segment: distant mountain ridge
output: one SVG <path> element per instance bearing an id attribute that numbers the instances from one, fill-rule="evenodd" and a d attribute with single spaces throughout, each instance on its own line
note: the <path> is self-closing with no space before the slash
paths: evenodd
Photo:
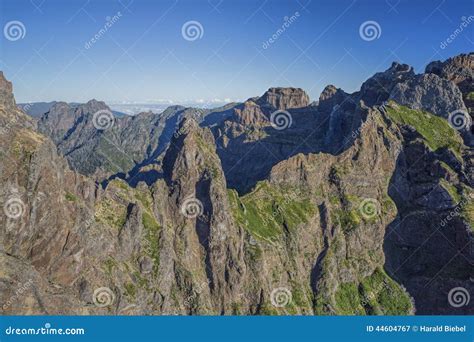
<path id="1" fill-rule="evenodd" d="M 265 178 L 273 165 L 280 160 L 284 160 L 293 154 L 323 151 L 340 153 L 353 140 L 349 133 L 357 129 L 366 107 L 382 104 L 390 99 L 415 109 L 422 109 L 447 118 L 450 112 L 457 110 L 468 111 L 464 103 L 472 89 L 465 85 L 462 92 L 450 81 L 432 73 L 416 75 L 408 65 L 394 63 L 387 71 L 376 74 L 362 85 L 361 90 L 350 95 L 332 85 L 323 90 L 317 106 L 311 104 L 308 95 L 300 88 L 271 88 L 260 97 L 250 99 L 241 104 L 231 104 L 214 109 L 187 108 L 179 106 L 170 106 L 162 114 L 140 113 L 132 120 L 120 117 L 110 132 L 106 131 L 98 134 L 90 124 L 86 130 L 74 128 L 76 133 L 58 138 L 58 129 L 72 129 L 73 123 L 54 121 L 55 133 L 47 128 L 53 117 L 68 120 L 66 115 L 54 112 L 65 107 L 52 104 L 48 112 L 39 121 L 39 130 L 53 138 L 73 166 L 85 175 L 92 175 L 97 172 L 97 177 L 103 179 L 118 174 L 136 173 L 137 168 L 152 156 L 158 157 L 169 143 L 172 134 L 183 115 L 195 115 L 201 125 L 211 127 L 217 142 L 229 186 L 247 192 L 257 181 Z M 288 111 L 292 121 L 290 127 L 281 132 L 274 130 L 270 124 L 270 114 L 278 110 Z M 91 108 L 86 104 L 73 105 L 83 115 L 93 114 L 93 110 L 111 110 L 107 105 Z M 471 75 L 463 71 L 459 82 L 469 83 Z M 80 128 L 88 121 L 79 115 L 74 122 L 81 121 Z M 256 128 L 250 135 L 243 128 L 250 125 Z M 143 134 L 149 135 L 149 140 L 134 140 Z M 106 159 L 99 161 L 92 151 L 96 151 Z M 135 134 L 135 139 L 123 140 L 129 134 Z M 436 63 L 431 63 L 427 68 L 430 72 Z M 245 134 L 237 140 L 238 130 Z M 248 147 L 242 150 L 242 138 Z M 260 160 L 257 167 L 253 162 L 254 158 Z M 461 55 L 456 61 L 467 59 Z M 164 135 L 162 128 L 168 122 Z M 127 127 L 127 133 L 121 132 Z M 92 159 L 86 157 L 92 153 Z"/>
<path id="2" fill-rule="evenodd" d="M 50 102 L 39 102 L 21 103 L 17 106 L 26 113 L 34 118 L 40 118 L 46 113 L 55 105 L 59 102 L 54 101 Z M 115 110 L 111 110 L 113 114 L 117 117 L 122 117 L 128 114 Z M 69 106 L 78 106 L 82 104 L 76 103 L 70 103 Z"/>
<path id="3" fill-rule="evenodd" d="M 227 107 L 219 108 L 213 111 L 195 108 L 188 108 L 181 106 L 171 106 L 159 114 L 149 112 L 131 116 L 113 117 L 110 129 L 98 130 L 94 125 L 94 114 L 101 111 L 112 112 L 104 102 L 92 100 L 85 104 L 71 105 L 64 103 L 55 103 L 38 121 L 38 130 L 52 138 L 61 152 L 68 160 L 73 168 L 86 175 L 95 175 L 97 179 L 105 179 L 116 174 L 125 174 L 150 158 L 157 157 L 164 151 L 170 140 L 179 121 L 185 116 L 192 116 L 201 121 L 207 114 L 224 112 Z"/>

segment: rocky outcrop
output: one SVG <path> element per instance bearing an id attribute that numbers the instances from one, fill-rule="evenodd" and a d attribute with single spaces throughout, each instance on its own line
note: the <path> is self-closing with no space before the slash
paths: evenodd
<path id="1" fill-rule="evenodd" d="M 318 110 L 322 112 L 329 113 L 333 110 L 336 105 L 339 106 L 348 100 L 349 94 L 345 93 L 343 90 L 332 85 L 328 85 L 324 89 L 319 98 Z"/>
<path id="2" fill-rule="evenodd" d="M 261 107 L 251 100 L 248 100 L 242 104 L 235 107 L 233 111 L 233 117 L 240 125 L 245 126 L 267 126 L 269 123 L 268 117 L 264 112 Z"/>
<path id="3" fill-rule="evenodd" d="M 72 289 L 72 284 L 85 266 L 84 245 L 81 241 L 85 234 L 80 232 L 80 226 L 85 224 L 87 217 L 84 213 L 90 212 L 94 198 L 94 184 L 85 180 L 68 170 L 67 164 L 57 153 L 56 148 L 50 140 L 33 130 L 26 115 L 14 107 L 0 106 L 0 113 L 3 120 L 12 123 L 0 135 L 0 149 L 2 156 L 2 166 L 0 170 L 0 200 L 3 209 L 0 218 L 0 252 L 3 272 L 0 281 L 2 303 L 8 303 L 2 308 L 4 313 L 22 312 L 31 314 L 46 313 L 86 313 L 87 309 L 82 303 L 79 305 L 78 295 Z M 82 208 L 66 199 L 81 198 Z M 26 286 L 28 290 L 24 296 L 19 296 L 17 290 Z M 3 88 L 1 92 L 9 92 L 12 88 Z M 27 308 L 25 312 L 21 308 Z"/>
<path id="4" fill-rule="evenodd" d="M 280 113 L 272 118 L 273 108 L 261 106 L 252 101 L 247 101 L 244 105 L 235 107 L 233 115 L 212 128 L 217 144 L 217 149 L 226 177 L 228 187 L 236 189 L 242 194 L 252 189 L 258 181 L 266 178 L 272 167 L 276 163 L 300 152 L 318 151 L 321 147 L 323 134 L 314 133 L 324 130 L 324 120 L 314 107 L 310 106 L 305 108 L 289 109 L 284 113 Z M 281 119 L 279 127 L 277 121 Z M 303 140 L 308 142 L 302 145 Z"/>
<path id="5" fill-rule="evenodd" d="M 474 53 L 464 54 L 450 58 L 443 62 L 437 61 L 430 63 L 426 68 L 426 73 L 432 73 L 452 82 L 459 88 L 462 94 L 464 103 L 470 114 L 470 130 L 468 126 L 464 135 L 466 143 L 470 146 L 474 146 L 474 127 L 471 122 L 474 122 Z M 466 121 L 467 117 L 463 120 Z"/>
<path id="6" fill-rule="evenodd" d="M 474 91 L 474 53 L 467 54 L 463 54 L 450 58 L 443 62 L 439 61 L 436 61 L 429 63 L 425 70 L 426 73 L 433 73 L 456 84 L 464 95 Z"/>
<path id="7" fill-rule="evenodd" d="M 319 314 L 365 314 L 366 310 L 378 310 L 377 300 L 364 308 L 364 296 L 357 291 L 349 292 L 350 284 L 362 287 L 363 279 L 369 279 L 379 272 L 384 263 L 383 242 L 385 228 L 396 215 L 396 211 L 386 195 L 387 187 L 386 179 L 393 172 L 395 165 L 393 157 L 397 154 L 399 141 L 385 137 L 387 127 L 379 120 L 380 113 L 371 110 L 360 131 L 360 135 L 352 146 L 337 156 L 323 154 L 298 155 L 280 163 L 273 168 L 270 177 L 272 185 L 296 186 L 308 190 L 318 210 L 316 223 L 318 227 L 316 236 L 320 243 L 313 259 L 312 272 L 312 285 L 314 292 L 314 311 Z M 352 306 L 345 304 L 342 299 L 353 296 Z M 400 293 L 400 303 L 405 295 L 400 288 L 393 288 L 394 292 Z M 405 302 L 407 313 L 411 310 L 409 300 Z M 365 210 L 370 207 L 375 210 L 370 214 Z M 387 307 L 381 311 L 386 313 L 392 310 Z M 357 259 L 361 262 L 351 262 Z"/>
<path id="8" fill-rule="evenodd" d="M 357 96 L 364 101 L 365 105 L 370 106 L 383 103 L 383 102 L 388 100 L 393 89 L 396 85 L 414 77 L 414 72 L 412 67 L 405 64 L 400 64 L 395 61 L 387 71 L 377 73 L 362 84 L 360 92 Z"/>
<path id="9" fill-rule="evenodd" d="M 0 106 L 1 106 L 6 110 L 11 110 L 15 107 L 15 102 L 12 91 L 12 85 L 4 76 L 3 72 L 0 71 Z"/>
<path id="10" fill-rule="evenodd" d="M 425 130 L 423 134 L 413 127 L 400 125 L 392 127 L 402 139 L 401 151 L 397 158 L 396 167 L 391 177 L 388 192 L 397 207 L 398 215 L 386 229 L 384 246 L 386 261 L 385 267 L 391 276 L 404 285 L 415 301 L 418 314 L 450 314 L 454 312 L 461 314 L 469 314 L 474 312 L 474 303 L 468 301 L 457 309 L 449 293 L 453 289 L 461 287 L 470 294 L 474 291 L 474 285 L 470 277 L 474 271 L 474 240 L 472 214 L 468 214 L 471 209 L 473 192 L 468 179 L 464 176 L 468 171 L 468 166 L 461 162 L 461 156 L 467 156 L 469 150 L 464 146 L 456 152 L 454 141 L 461 142 L 461 136 L 453 131 L 453 135 L 444 137 L 443 147 L 433 152 L 432 147 L 433 142 Z M 440 121 L 431 128 L 433 132 L 452 129 L 446 121 Z M 389 118 L 404 110 L 392 103 L 386 113 Z M 422 116 L 432 114 L 420 114 L 417 119 L 420 125 L 427 125 Z"/>
<path id="11" fill-rule="evenodd" d="M 306 107 L 310 104 L 309 96 L 300 88 L 271 88 L 263 94 L 257 101 L 257 104 L 261 106 L 268 106 L 275 110 L 285 110 L 295 108 L 299 108 Z"/>
<path id="12" fill-rule="evenodd" d="M 462 98 L 462 94 L 458 87 L 450 81 L 441 78 L 434 74 L 420 74 L 402 83 L 397 84 L 392 90 L 390 94 L 390 98 L 398 103 L 414 109 L 422 109 L 448 119 L 450 113 L 459 110 L 467 111 Z"/>
<path id="13" fill-rule="evenodd" d="M 183 120 L 163 160 L 164 180 L 169 185 L 169 213 L 163 234 L 164 239 L 174 244 L 173 253 L 175 257 L 171 264 L 162 266 L 175 269 L 177 286 L 183 295 L 182 301 L 177 300 L 168 302 L 169 310 L 175 310 L 179 307 L 188 312 L 203 313 L 207 312 L 220 313 L 232 313 L 237 295 L 243 291 L 242 284 L 245 274 L 245 270 L 240 243 L 243 237 L 243 231 L 237 227 L 229 214 L 231 210 L 227 195 L 225 178 L 215 148 L 214 138 L 209 130 L 200 128 L 193 118 Z M 191 300 L 186 300 L 186 295 L 196 289 L 201 292 Z"/>

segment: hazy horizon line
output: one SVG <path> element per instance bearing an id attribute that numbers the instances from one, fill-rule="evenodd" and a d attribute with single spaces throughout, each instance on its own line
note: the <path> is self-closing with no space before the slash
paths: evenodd
<path id="1" fill-rule="evenodd" d="M 221 104 L 236 103 L 241 103 L 253 98 L 262 96 L 267 91 L 272 88 L 298 88 L 303 90 L 309 97 L 311 103 L 319 100 L 319 95 L 317 99 L 313 99 L 309 93 L 304 87 L 292 86 L 269 86 L 262 92 L 260 94 L 238 99 L 229 98 L 221 99 L 217 98 L 211 99 L 205 99 L 201 98 L 193 99 L 162 99 L 134 100 L 102 99 L 94 97 L 86 101 L 55 99 L 49 100 L 27 101 L 18 101 L 18 104 L 25 104 L 42 103 L 59 102 L 84 104 L 92 100 L 102 101 L 111 105 L 142 105 L 146 104 L 150 105 L 157 104 L 167 104 L 171 105 L 190 104 L 208 104 L 217 103 Z M 395 63 L 408 65 L 412 68 L 416 74 L 422 74 L 425 72 L 426 66 L 432 62 L 437 61 L 443 62 L 449 59 L 463 54 L 468 55 L 474 52 L 474 50 L 459 53 L 448 57 L 444 59 L 433 59 L 417 71 L 413 65 L 400 61 L 394 60 L 388 63 L 387 68 L 382 68 L 361 80 L 358 84 L 359 86 L 354 89 L 344 89 L 331 82 L 326 83 L 323 90 L 328 86 L 333 86 L 349 94 L 359 91 L 362 84 L 376 74 L 388 70 Z M 15 85 L 12 81 L 13 87 L 13 94 L 16 93 L 14 92 Z M 5 74 L 5 71 L 1 70 Z"/>

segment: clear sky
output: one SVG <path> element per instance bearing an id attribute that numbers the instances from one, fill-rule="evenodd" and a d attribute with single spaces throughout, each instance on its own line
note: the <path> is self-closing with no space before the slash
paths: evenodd
<path id="1" fill-rule="evenodd" d="M 420 73 L 430 60 L 444 59 L 460 53 L 474 51 L 474 16 L 474 0 L 193 0 L 0 0 L 0 23 L 3 33 L 0 39 L 0 68 L 13 83 L 17 102 L 61 100 L 71 102 L 83 102 L 93 98 L 108 101 L 144 101 L 165 99 L 175 101 L 220 99 L 239 100 L 260 95 L 271 86 L 292 86 L 304 88 L 313 100 L 317 99 L 322 89 L 329 83 L 348 91 L 358 90 L 362 82 L 375 72 L 385 70 L 394 60 L 412 65 Z M 193 37 L 193 30 L 183 32 L 183 24 L 196 20 L 198 35 Z M 366 35 L 360 32 L 361 24 L 371 21 Z M 100 38 L 85 48 L 95 35 Z M 375 29 L 375 36 L 370 35 L 370 25 Z M 453 34 L 452 42 L 442 45 Z"/>

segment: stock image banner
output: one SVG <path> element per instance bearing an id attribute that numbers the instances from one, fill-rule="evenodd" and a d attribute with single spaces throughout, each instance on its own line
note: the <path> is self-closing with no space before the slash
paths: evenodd
<path id="1" fill-rule="evenodd" d="M 33 340 L 128 341 L 474 341 L 474 0 L 0 0 L 0 341 Z"/>

